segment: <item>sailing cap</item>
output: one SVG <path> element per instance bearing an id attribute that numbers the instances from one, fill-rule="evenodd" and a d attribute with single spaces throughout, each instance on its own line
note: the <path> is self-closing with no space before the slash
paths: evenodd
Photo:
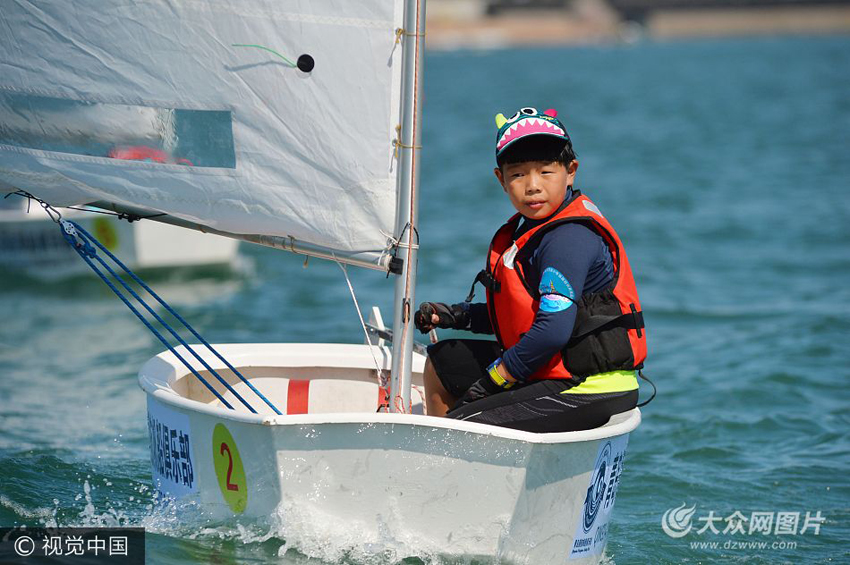
<path id="1" fill-rule="evenodd" d="M 508 119 L 501 112 L 494 117 L 498 130 L 496 140 L 496 153 L 497 157 L 508 147 L 520 139 L 535 135 L 546 135 L 563 141 L 565 146 L 572 143 L 565 127 L 557 117 L 557 111 L 549 108 L 540 114 L 536 108 L 530 107 L 523 107 Z"/>

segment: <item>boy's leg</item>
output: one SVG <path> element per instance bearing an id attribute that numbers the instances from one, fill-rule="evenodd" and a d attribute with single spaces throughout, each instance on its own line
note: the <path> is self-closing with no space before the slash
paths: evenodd
<path id="1" fill-rule="evenodd" d="M 441 340 L 428 348 L 428 356 L 423 376 L 425 388 L 427 415 L 444 416 L 455 404 L 460 397 L 479 379 L 487 375 L 486 369 L 500 354 L 499 346 L 495 341 L 462 339 Z"/>
<path id="2" fill-rule="evenodd" d="M 451 409 L 457 401 L 457 398 L 453 396 L 445 389 L 440 380 L 429 357 L 426 361 L 423 377 L 425 390 L 426 404 L 427 415 L 442 417 Z"/>
<path id="3" fill-rule="evenodd" d="M 542 380 L 493 395 L 450 411 L 448 417 L 463 420 L 491 424 L 531 432 L 546 433 L 585 430 L 601 426 L 608 422 L 612 415 L 630 410 L 638 403 L 638 390 L 610 393 L 588 394 L 570 394 L 568 382 L 559 380 Z"/>

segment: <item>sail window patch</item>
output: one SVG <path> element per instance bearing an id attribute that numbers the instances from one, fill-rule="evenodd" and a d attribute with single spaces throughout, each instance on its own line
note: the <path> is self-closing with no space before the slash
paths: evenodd
<path id="1" fill-rule="evenodd" d="M 200 167 L 235 168 L 236 162 L 232 128 L 231 111 L 193 110 L 81 101 L 0 91 L 0 144 L 60 153 L 164 164 Z"/>

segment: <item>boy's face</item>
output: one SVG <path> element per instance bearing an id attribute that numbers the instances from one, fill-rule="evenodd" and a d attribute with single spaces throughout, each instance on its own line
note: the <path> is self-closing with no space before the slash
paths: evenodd
<path id="1" fill-rule="evenodd" d="M 564 200 L 568 186 L 573 184 L 578 166 L 578 160 L 572 160 L 567 167 L 557 162 L 533 161 L 506 165 L 501 169 L 497 167 L 494 172 L 516 210 L 526 218 L 538 220 L 548 217 L 555 212 Z"/>

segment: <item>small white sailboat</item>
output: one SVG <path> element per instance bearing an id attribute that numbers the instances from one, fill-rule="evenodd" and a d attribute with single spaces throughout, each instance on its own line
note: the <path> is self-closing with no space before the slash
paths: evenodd
<path id="1" fill-rule="evenodd" d="M 388 542 L 417 554 L 476 557 L 526 564 L 599 563 L 604 548 L 629 434 L 641 422 L 639 409 L 618 415 L 600 429 L 538 435 L 487 425 L 425 416 L 417 388 L 425 359 L 414 351 L 412 319 L 418 243 L 417 218 L 424 18 L 423 0 L 398 0 L 284 4 L 270 0 L 240 0 L 226 3 L 116 2 L 77 1 L 72 11 L 57 0 L 4 7 L 0 38 L 0 127 L 4 108 L 34 120 L 44 119 L 45 110 L 86 105 L 85 119 L 108 121 L 134 107 L 173 117 L 171 141 L 156 146 L 168 155 L 152 162 L 115 158 L 108 137 L 115 128 L 95 126 L 97 147 L 71 147 L 52 130 L 14 134 L 0 128 L 0 183 L 27 191 L 55 205 L 88 204 L 348 264 L 396 275 L 392 349 L 378 344 L 237 344 L 216 346 L 219 354 L 200 352 L 201 367 L 183 363 L 194 356 L 184 346 L 159 355 L 143 366 L 138 381 L 147 395 L 153 477 L 159 489 L 172 497 L 197 501 L 216 516 L 279 516 L 290 544 L 304 548 L 316 539 L 354 533 L 358 543 L 381 552 Z M 85 136 L 85 127 L 75 120 L 75 141 Z"/>
<path id="2" fill-rule="evenodd" d="M 152 441 L 152 466 L 160 488 L 173 495 L 195 497 L 216 519 L 236 514 L 260 517 L 277 515 L 288 543 L 296 547 L 316 547 L 324 539 L 356 539 L 359 547 L 387 548 L 399 544 L 430 556 L 498 558 L 507 563 L 598 563 L 618 485 L 629 433 L 640 424 L 638 409 L 617 416 L 600 429 L 540 435 L 482 424 L 412 414 L 374 412 L 382 397 L 368 345 L 322 344 L 243 344 L 218 346 L 218 351 L 285 414 L 277 415 L 267 407 L 252 415 L 219 383 L 215 388 L 236 410 L 227 409 L 169 352 L 150 360 L 140 372 L 140 384 L 148 395 L 148 423 Z M 251 391 L 211 355 L 206 360 L 246 399 Z M 392 355 L 388 348 L 374 348 L 383 370 L 390 370 Z M 425 357 L 414 354 L 413 383 L 419 384 Z M 414 392 L 413 412 L 421 412 L 421 401 Z"/>

